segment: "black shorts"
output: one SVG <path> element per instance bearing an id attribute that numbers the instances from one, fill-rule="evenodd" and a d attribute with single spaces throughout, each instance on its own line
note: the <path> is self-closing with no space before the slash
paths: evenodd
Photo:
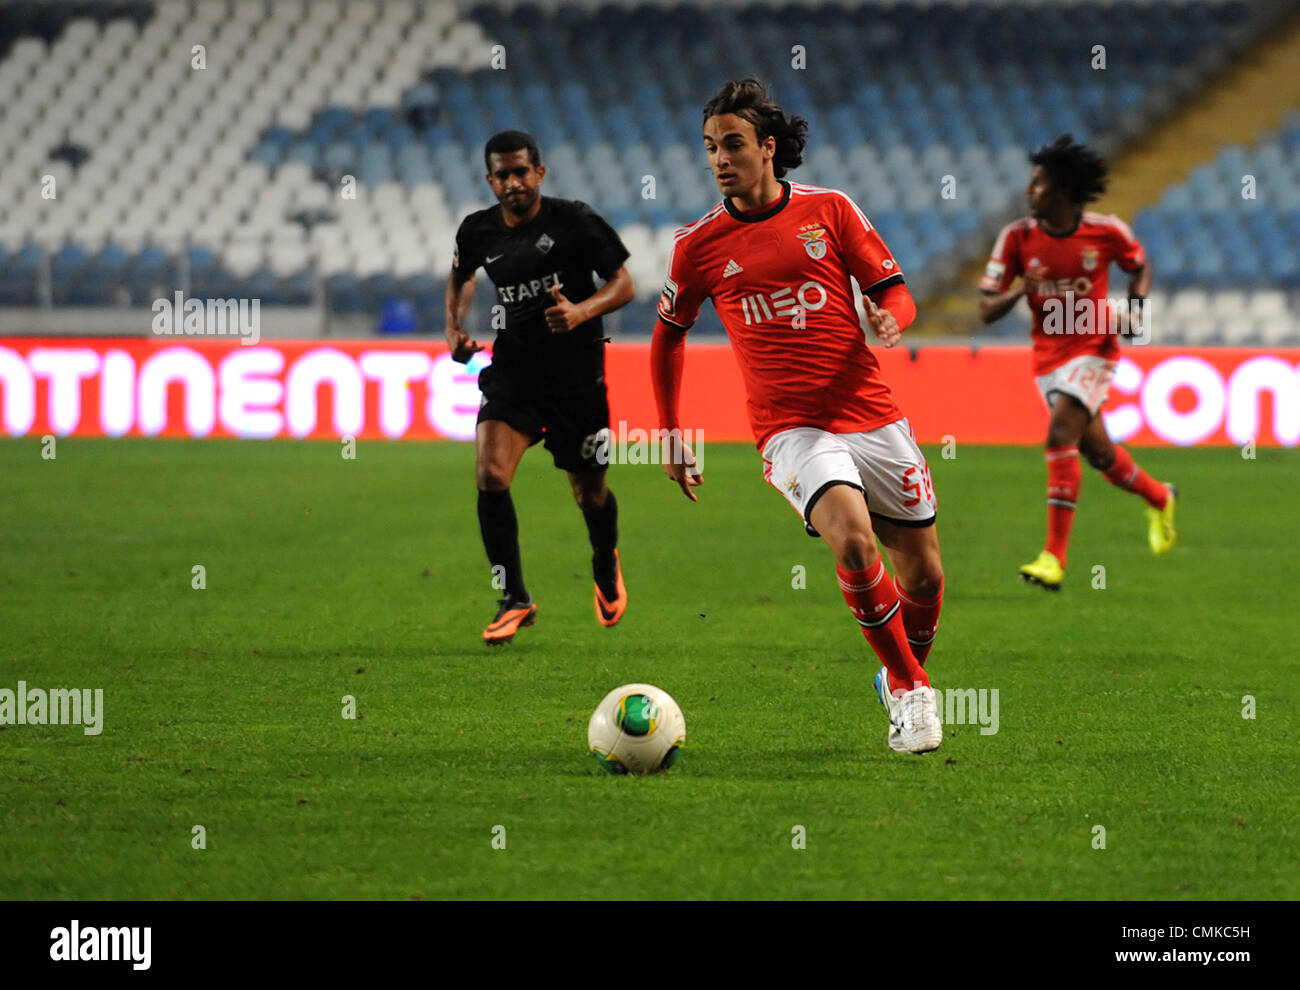
<path id="1" fill-rule="evenodd" d="M 568 472 L 579 473 L 605 470 L 608 463 L 610 434 L 608 397 L 605 383 L 602 378 L 588 388 L 562 393 L 544 393 L 520 383 L 490 365 L 479 374 L 479 385 L 483 398 L 476 422 L 501 421 L 529 437 L 534 445 L 540 440 L 551 454 L 556 467 Z"/>

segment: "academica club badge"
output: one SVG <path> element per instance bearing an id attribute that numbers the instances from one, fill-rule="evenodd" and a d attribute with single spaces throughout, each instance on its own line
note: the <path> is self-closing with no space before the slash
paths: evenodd
<path id="1" fill-rule="evenodd" d="M 1099 255 L 1098 249 L 1092 248 L 1082 250 L 1081 257 L 1082 269 L 1089 271 L 1094 270 L 1097 266 Z"/>
<path id="2" fill-rule="evenodd" d="M 797 235 L 803 242 L 808 255 L 814 260 L 820 260 L 826 256 L 827 250 L 827 244 L 825 240 L 826 231 L 819 222 L 802 226 Z"/>

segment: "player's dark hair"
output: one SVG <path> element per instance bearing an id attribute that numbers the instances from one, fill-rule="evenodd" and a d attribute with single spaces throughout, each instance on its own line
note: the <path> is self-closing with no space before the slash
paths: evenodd
<path id="1" fill-rule="evenodd" d="M 486 168 L 491 171 L 490 154 L 506 154 L 522 150 L 528 151 L 531 164 L 535 167 L 541 164 L 540 152 L 536 141 L 533 136 L 525 132 L 516 130 L 507 130 L 494 135 L 487 141 L 484 151 L 484 160 Z"/>
<path id="2" fill-rule="evenodd" d="M 776 149 L 773 161 L 774 173 L 777 178 L 783 177 L 787 171 L 801 164 L 806 143 L 808 123 L 805 118 L 794 115 L 786 116 L 780 107 L 770 99 L 762 82 L 755 78 L 728 81 L 703 108 L 703 119 L 724 114 L 735 114 L 753 125 L 760 144 L 769 136 L 775 137 Z"/>
<path id="3" fill-rule="evenodd" d="M 1107 185 L 1108 167 L 1099 154 L 1083 144 L 1074 142 L 1072 135 L 1067 133 L 1060 136 L 1049 145 L 1044 145 L 1030 155 L 1029 160 L 1034 165 L 1040 166 L 1054 185 L 1065 192 L 1073 205 L 1082 205 L 1098 199 L 1105 191 Z"/>

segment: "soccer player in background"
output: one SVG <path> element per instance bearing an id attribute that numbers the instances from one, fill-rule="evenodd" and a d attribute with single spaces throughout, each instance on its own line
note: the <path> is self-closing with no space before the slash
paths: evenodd
<path id="1" fill-rule="evenodd" d="M 1080 454 L 1112 484 L 1142 497 L 1148 504 L 1148 540 L 1153 553 L 1164 554 L 1175 544 L 1176 487 L 1155 481 L 1135 463 L 1127 449 L 1111 442 L 1100 414 L 1119 355 L 1118 329 L 1132 331 L 1150 288 L 1151 272 L 1143 248 L 1123 220 L 1084 209 L 1106 190 L 1107 166 L 1098 154 L 1066 134 L 1033 152 L 1027 196 L 1031 215 L 1008 224 L 999 234 L 981 284 L 980 316 L 986 324 L 1003 317 L 1024 295 L 1032 312 L 1032 354 L 1037 385 L 1050 412 L 1046 444 L 1048 521 L 1046 546 L 1035 561 L 1018 568 L 1024 580 L 1057 591 L 1063 581 L 1070 531 L 1081 482 Z M 1129 275 L 1129 306 L 1117 321 L 1107 298 L 1109 266 L 1113 260 Z M 1010 285 L 1019 274 L 1020 286 Z"/>
<path id="2" fill-rule="evenodd" d="M 482 637 L 486 645 L 504 644 L 536 619 L 537 608 L 523 580 L 516 513 L 509 488 L 525 449 L 543 439 L 556 467 L 565 470 L 590 535 L 597 619 L 611 627 L 624 615 L 627 599 L 617 547 L 617 501 L 605 482 L 609 443 L 609 409 L 604 373 L 604 338 L 601 317 L 634 298 L 634 283 L 624 264 L 629 254 L 615 231 L 585 203 L 541 196 L 545 171 L 535 139 L 525 132 L 507 131 L 494 135 L 485 146 L 486 179 L 500 205 L 468 215 L 459 227 L 446 301 L 446 338 L 455 360 L 467 363 L 482 348 L 464 328 L 473 298 L 475 271 L 482 266 L 493 282 L 504 323 L 496 335 L 492 363 L 479 376 L 483 397 L 476 428 L 476 477 L 480 531 L 493 573 L 503 575 L 505 595 Z M 593 271 L 606 283 L 596 289 Z"/>
<path id="3" fill-rule="evenodd" d="M 920 754 L 939 748 L 943 732 L 934 692 L 923 666 L 934 639 L 942 600 L 943 571 L 934 523 L 936 504 L 927 463 L 879 370 L 858 317 L 850 277 L 856 277 L 863 293 L 868 326 L 887 347 L 896 343 L 917 312 L 896 260 L 855 203 L 841 191 L 795 184 L 782 177 L 802 161 L 807 121 L 785 115 L 755 79 L 728 82 L 704 108 L 703 147 L 724 199 L 704 216 L 676 232 L 652 344 L 652 374 L 662 427 L 669 431 L 681 430 L 678 408 L 686 335 L 705 299 L 711 299 L 727 332 L 746 387 L 748 416 L 764 462 L 764 476 L 801 516 L 809 536 L 821 536 L 834 555 L 840 589 L 863 634 L 884 665 L 875 682 L 889 716 L 888 744 L 892 749 Z M 676 433 L 664 469 L 693 502 L 704 477 L 694 470 L 694 455 Z M 883 543 L 898 582 L 886 571 L 876 538 Z"/>

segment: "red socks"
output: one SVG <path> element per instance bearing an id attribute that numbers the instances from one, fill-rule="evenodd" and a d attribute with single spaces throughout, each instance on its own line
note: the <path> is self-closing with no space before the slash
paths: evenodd
<path id="1" fill-rule="evenodd" d="M 934 596 L 925 597 L 908 593 L 896 581 L 895 585 L 901 605 L 902 618 L 907 640 L 913 654 L 919 665 L 924 666 L 937 632 L 938 621 L 942 605 L 943 587 L 942 581 L 939 590 Z"/>
<path id="2" fill-rule="evenodd" d="M 1064 567 L 1072 522 L 1082 476 L 1077 446 L 1048 448 L 1045 455 L 1048 469 L 1047 498 L 1048 512 L 1048 534 L 1045 549 L 1054 554 Z"/>
<path id="3" fill-rule="evenodd" d="M 859 570 L 845 570 L 837 565 L 836 570 L 842 592 L 847 603 L 861 627 L 864 635 L 889 672 L 891 692 L 912 690 L 916 685 L 929 686 L 928 676 L 913 655 L 907 641 L 900 600 L 893 581 L 885 569 L 881 558 L 872 566 Z"/>
<path id="4" fill-rule="evenodd" d="M 1045 549 L 1055 555 L 1064 567 L 1072 522 L 1082 476 L 1077 446 L 1048 448 L 1045 455 L 1048 469 L 1048 534 Z M 1116 458 L 1111 468 L 1103 476 L 1112 484 L 1140 495 L 1155 509 L 1164 509 L 1169 494 L 1166 486 L 1154 480 L 1137 465 L 1124 447 L 1115 444 Z"/>
<path id="5" fill-rule="evenodd" d="M 1104 473 L 1104 477 L 1110 482 L 1120 488 L 1134 492 L 1142 497 L 1153 507 L 1159 510 L 1164 509 L 1168 498 L 1168 491 L 1166 486 L 1154 480 L 1134 462 L 1128 451 L 1120 445 L 1114 445 L 1116 456 L 1112 468 Z"/>

